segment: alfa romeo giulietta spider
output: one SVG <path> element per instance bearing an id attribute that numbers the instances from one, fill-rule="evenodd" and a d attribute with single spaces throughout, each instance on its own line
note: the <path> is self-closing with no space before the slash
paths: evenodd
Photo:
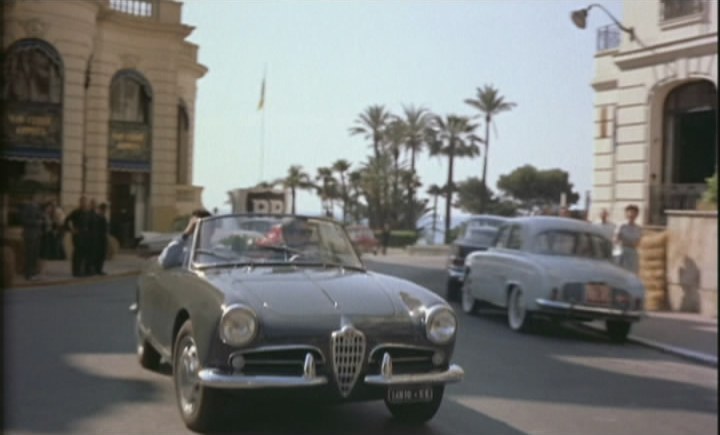
<path id="1" fill-rule="evenodd" d="M 259 215 L 223 215 L 199 219 L 192 234 L 187 235 L 182 260 L 170 265 L 151 259 L 139 280 L 135 306 L 139 362 L 145 368 L 156 369 L 165 361 L 171 365 L 178 407 L 185 424 L 193 430 L 207 431 L 222 406 L 234 406 L 220 399 L 221 393 L 242 392 L 241 397 L 293 390 L 305 398 L 339 402 L 383 400 L 393 417 L 410 424 L 420 424 L 432 418 L 441 404 L 445 384 L 462 380 L 463 368 L 451 363 L 457 330 L 457 318 L 452 308 L 439 296 L 415 283 L 367 270 L 341 225 L 329 219 L 294 216 L 261 216 L 272 223 L 267 232 L 248 230 L 247 223 Z"/>

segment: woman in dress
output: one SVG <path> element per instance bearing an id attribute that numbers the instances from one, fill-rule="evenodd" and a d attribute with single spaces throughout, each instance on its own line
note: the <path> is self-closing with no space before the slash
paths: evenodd
<path id="1" fill-rule="evenodd" d="M 619 226 L 616 230 L 614 240 L 621 250 L 618 260 L 618 264 L 625 269 L 637 274 L 639 267 L 639 257 L 637 249 L 639 243 L 642 236 L 642 228 L 635 223 L 639 213 L 639 208 L 635 205 L 630 204 L 625 209 L 625 214 L 627 221 Z"/>

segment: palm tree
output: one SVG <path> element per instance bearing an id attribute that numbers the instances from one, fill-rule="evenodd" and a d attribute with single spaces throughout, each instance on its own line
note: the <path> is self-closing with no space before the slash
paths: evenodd
<path id="1" fill-rule="evenodd" d="M 403 109 L 405 117 L 406 139 L 405 148 L 410 154 L 410 172 L 415 176 L 415 169 L 416 157 L 425 143 L 425 134 L 431 120 L 431 115 L 427 110 L 421 107 L 409 106 L 405 106 Z M 408 220 L 407 224 L 409 228 L 414 228 L 416 220 L 414 213 L 414 202 L 415 190 L 414 186 L 409 186 L 407 194 L 408 194 L 407 200 L 408 206 L 407 216 Z"/>
<path id="2" fill-rule="evenodd" d="M 484 115 L 486 124 L 485 141 L 485 149 L 483 165 L 482 179 L 483 191 L 487 193 L 486 177 L 489 146 L 489 130 L 494 116 L 502 112 L 510 110 L 516 106 L 516 103 L 505 101 L 503 96 L 499 95 L 499 91 L 491 85 L 485 84 L 482 89 L 477 88 L 477 99 L 468 99 L 464 100 L 465 103 L 479 110 Z M 481 209 L 485 212 L 487 200 L 487 196 L 482 198 Z"/>
<path id="3" fill-rule="evenodd" d="M 309 175 L 304 171 L 300 165 L 294 165 L 289 167 L 286 177 L 274 181 L 272 184 L 281 184 L 286 189 L 290 189 L 291 193 L 291 210 L 292 214 L 296 214 L 296 189 L 310 189 L 314 187 Z"/>
<path id="4" fill-rule="evenodd" d="M 332 216 L 334 209 L 333 201 L 336 196 L 336 181 L 333 175 L 333 170 L 329 167 L 319 167 L 317 170 L 317 174 L 315 178 L 319 183 L 316 188 L 323 204 L 325 211 L 325 215 Z"/>
<path id="5" fill-rule="evenodd" d="M 452 197 L 454 189 L 453 177 L 454 165 L 454 161 L 456 157 L 472 157 L 479 154 L 479 149 L 476 144 L 480 139 L 473 134 L 478 125 L 470 122 L 468 118 L 455 115 L 448 115 L 445 119 L 438 117 L 434 118 L 433 127 L 430 145 L 430 151 L 431 155 L 443 155 L 447 157 L 449 164 L 445 195 L 446 195 L 445 226 L 445 243 L 449 243 L 451 220 L 451 213 Z"/>
<path id="6" fill-rule="evenodd" d="M 392 190 L 392 209 L 395 214 L 400 201 L 398 196 L 400 177 L 400 153 L 404 146 L 406 135 L 405 123 L 400 119 L 396 119 L 389 123 L 386 129 L 385 134 L 387 149 L 391 156 L 393 161 Z M 393 216 L 393 220 L 396 220 L 396 216 Z"/>
<path id="7" fill-rule="evenodd" d="M 382 228 L 387 220 L 387 213 L 389 204 L 388 197 L 389 185 L 388 180 L 389 176 L 392 171 L 392 164 L 390 156 L 386 153 L 382 153 L 379 158 L 370 157 L 362 167 L 361 172 L 362 176 L 361 181 L 362 190 L 366 198 L 370 213 L 370 220 L 371 226 Z"/>
<path id="8" fill-rule="evenodd" d="M 350 169 L 351 165 L 347 160 L 343 159 L 339 159 L 332 164 L 332 170 L 336 171 L 339 174 L 341 183 L 341 196 L 343 204 L 342 211 L 343 209 L 342 219 L 345 223 L 348 209 L 348 192 L 346 180 L 345 176 L 346 172 Z"/>
<path id="9" fill-rule="evenodd" d="M 375 158 L 379 158 L 381 151 L 381 147 L 384 131 L 387 123 L 391 120 L 392 116 L 382 105 L 374 105 L 366 108 L 365 111 L 358 116 L 355 121 L 355 125 L 349 129 L 352 135 L 362 134 L 366 138 L 371 139 Z"/>

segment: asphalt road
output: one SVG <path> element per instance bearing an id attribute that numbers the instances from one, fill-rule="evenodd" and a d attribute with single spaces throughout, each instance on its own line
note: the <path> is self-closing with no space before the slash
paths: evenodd
<path id="1" fill-rule="evenodd" d="M 237 403 L 238 413 L 228 423 L 231 432 L 289 434 L 293 433 L 432 434 L 488 434 L 492 435 L 549 434 L 715 434 L 718 422 L 717 371 L 640 346 L 612 344 L 601 335 L 575 328 L 546 325 L 530 336 L 510 332 L 501 313 L 485 311 L 471 318 L 461 313 L 459 335 L 454 360 L 466 369 L 465 381 L 448 387 L 440 412 L 423 428 L 413 430 L 399 426 L 391 419 L 382 402 L 319 408 L 300 403 L 278 403 L 262 406 Z M 134 278 L 123 278 L 102 283 L 10 291 L 4 293 L 4 434 L 70 433 L 115 434 L 188 434 L 177 413 L 170 376 L 139 368 L 134 353 L 133 319 L 127 308 L 134 298 Z M 442 293 L 445 276 L 438 270 L 369 263 L 377 271 L 402 276 Z"/>

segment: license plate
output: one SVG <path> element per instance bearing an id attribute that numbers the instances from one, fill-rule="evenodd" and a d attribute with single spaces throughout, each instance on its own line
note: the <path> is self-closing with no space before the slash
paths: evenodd
<path id="1" fill-rule="evenodd" d="M 433 388 L 426 386 L 424 387 L 393 387 L 388 389 L 387 396 L 388 402 L 393 403 L 406 403 L 429 402 L 433 400 Z"/>
<path id="2" fill-rule="evenodd" d="M 606 285 L 602 284 L 586 284 L 585 289 L 585 299 L 586 303 L 592 304 L 603 305 L 610 305 L 612 301 L 612 292 L 610 288 Z"/>

